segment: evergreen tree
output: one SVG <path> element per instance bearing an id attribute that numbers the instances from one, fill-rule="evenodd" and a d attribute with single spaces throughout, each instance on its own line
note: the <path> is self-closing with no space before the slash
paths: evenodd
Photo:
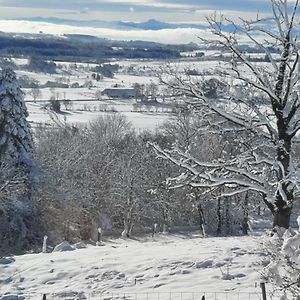
<path id="1" fill-rule="evenodd" d="M 39 238 L 38 234 L 41 227 L 37 222 L 35 207 L 33 200 L 33 184 L 35 180 L 34 162 L 31 158 L 31 154 L 33 143 L 29 124 L 26 118 L 28 115 L 24 100 L 23 92 L 21 90 L 15 73 L 9 69 L 3 69 L 0 73 L 0 191 L 0 254 L 11 253 L 20 253 L 25 249 L 30 249 Z"/>
<path id="2" fill-rule="evenodd" d="M 29 124 L 26 118 L 28 114 L 24 101 L 24 95 L 20 88 L 16 75 L 11 69 L 5 69 L 1 71 L 0 80 L 0 161 L 2 162 L 7 159 L 12 159 L 13 162 L 17 164 L 21 163 L 27 165 L 31 164 L 30 153 L 32 149 L 33 143 Z"/>

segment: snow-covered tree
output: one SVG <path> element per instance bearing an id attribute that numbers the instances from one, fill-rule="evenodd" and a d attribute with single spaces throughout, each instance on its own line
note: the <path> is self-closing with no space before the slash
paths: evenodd
<path id="1" fill-rule="evenodd" d="M 16 75 L 11 69 L 5 69 L 1 71 L 0 80 L 0 161 L 11 159 L 15 163 L 19 163 L 28 164 L 30 161 L 30 154 L 33 146 L 32 137 L 30 131 L 30 125 L 26 119 L 28 115 L 26 107 L 23 98 L 23 93 L 21 90 L 17 80 Z"/>
<path id="2" fill-rule="evenodd" d="M 291 229 L 283 230 L 278 230 L 270 240 L 265 244 L 267 252 L 271 261 L 264 270 L 264 276 L 267 281 L 274 284 L 275 292 L 280 293 L 285 297 L 281 299 L 287 299 L 291 296 L 295 299 L 299 299 L 300 291 L 300 217 L 298 217 L 299 230 L 295 231 Z"/>
<path id="3" fill-rule="evenodd" d="M 0 216 L 0 253 L 8 253 L 21 251 L 29 245 L 28 240 L 32 243 L 35 239 L 39 226 L 33 225 L 34 216 L 32 193 L 33 166 L 34 166 L 31 156 L 32 146 L 33 147 L 29 124 L 26 118 L 28 114 L 23 99 L 23 94 L 20 88 L 14 72 L 8 69 L 3 69 L 0 75 Z"/>
<path id="4" fill-rule="evenodd" d="M 261 195 L 263 200 L 272 213 L 274 226 L 289 228 L 291 212 L 299 191 L 299 168 L 297 157 L 293 153 L 299 140 L 298 133 L 300 129 L 299 68 L 299 44 L 298 39 L 299 31 L 295 30 L 298 1 L 292 3 L 286 0 L 270 0 L 273 16 L 267 19 L 258 19 L 253 21 L 241 20 L 241 24 L 237 25 L 221 16 L 213 16 L 208 18 L 213 38 L 205 41 L 211 45 L 217 45 L 230 52 L 232 57 L 231 62 L 224 63 L 220 74 L 222 81 L 226 81 L 232 86 L 216 94 L 217 98 L 208 97 L 203 87 L 203 82 L 197 77 L 176 71 L 168 66 L 160 76 L 160 80 L 177 93 L 178 97 L 182 96 L 182 101 L 187 101 L 208 123 L 207 132 L 216 133 L 220 135 L 232 134 L 232 140 L 238 142 L 237 154 L 231 155 L 224 150 L 219 157 L 208 161 L 200 160 L 184 149 L 177 147 L 170 150 L 166 150 L 154 145 L 157 152 L 160 156 L 171 161 L 184 169 L 184 174 L 177 178 L 177 185 L 185 184 L 211 191 L 222 190 L 222 197 L 228 197 L 249 191 L 253 191 Z M 252 60 L 245 53 L 240 37 L 245 38 L 268 57 L 269 63 L 258 63 Z M 235 28 L 234 32 L 223 31 L 224 22 Z"/>

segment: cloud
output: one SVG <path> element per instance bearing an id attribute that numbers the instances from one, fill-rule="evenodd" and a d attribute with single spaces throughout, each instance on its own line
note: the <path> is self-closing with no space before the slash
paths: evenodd
<path id="1" fill-rule="evenodd" d="M 183 1 L 179 3 L 173 2 L 156 1 L 152 0 L 97 0 L 98 3 L 109 3 L 128 4 L 138 6 L 143 6 L 157 8 L 161 8 L 180 9 L 189 9 L 194 8 L 195 10 L 198 6 L 199 5 L 189 4 L 188 1 Z"/>
<path id="2" fill-rule="evenodd" d="M 91 20 L 93 19 L 102 20 L 142 21 L 153 18 L 169 22 L 203 22 L 206 16 L 215 11 L 219 11 L 230 18 L 233 16 L 235 20 L 242 16 L 246 18 L 251 14 L 255 14 L 258 12 L 265 14 L 271 11 L 270 6 L 270 0 L 62 0 L 0 0 L 0 18 L 8 19 L 24 17 L 53 17 L 57 15 L 64 16 L 67 18 Z M 296 0 L 290 0 L 289 3 L 293 4 Z M 65 12 L 71 12 L 74 11 L 73 15 Z M 82 9 L 87 6 L 89 10 Z"/>
<path id="3" fill-rule="evenodd" d="M 62 36 L 66 34 L 79 34 L 96 36 L 97 37 L 115 40 L 136 40 L 149 41 L 167 44 L 186 44 L 191 42 L 200 43 L 199 37 L 205 37 L 206 39 L 215 38 L 209 29 L 183 28 L 156 30 L 129 30 L 129 31 L 114 29 L 103 28 L 81 27 L 76 26 L 52 24 L 43 22 L 23 21 L 0 20 L 0 27 L 2 32 L 29 33 L 33 33 L 37 34 L 41 32 L 54 35 Z M 240 40 L 242 43 L 249 42 L 249 39 L 245 36 L 240 36 Z M 264 41 L 264 36 L 256 36 L 258 40 Z"/>
<path id="4" fill-rule="evenodd" d="M 208 31 L 190 28 L 167 29 L 155 31 L 151 30 L 133 30 L 127 31 L 103 28 L 80 27 L 65 25 L 59 25 L 41 22 L 23 21 L 0 20 L 0 25 L 1 31 L 7 32 L 24 33 L 38 33 L 42 32 L 44 33 L 58 35 L 71 34 L 71 33 L 92 35 L 98 37 L 116 40 L 138 40 L 160 42 L 160 43 L 177 44 L 193 42 L 199 42 L 198 36 L 205 35 L 207 36 Z"/>

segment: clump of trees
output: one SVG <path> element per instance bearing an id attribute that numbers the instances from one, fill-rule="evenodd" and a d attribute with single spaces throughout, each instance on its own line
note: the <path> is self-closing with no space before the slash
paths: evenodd
<path id="1" fill-rule="evenodd" d="M 58 98 L 57 100 L 54 96 L 51 96 L 49 103 L 49 106 L 52 111 L 56 113 L 60 113 L 61 111 L 61 102 Z"/>
<path id="2" fill-rule="evenodd" d="M 148 147 L 149 142 L 157 143 L 163 147 L 168 147 L 176 141 L 195 149 L 207 139 L 211 138 L 211 146 L 203 147 L 201 156 L 214 155 L 219 151 L 216 146 L 220 141 L 210 136 L 202 136 L 199 132 L 200 121 L 187 111 L 178 113 L 176 120 L 165 124 L 159 134 L 146 132 L 137 134 L 124 116 L 117 114 L 102 117 L 88 126 L 66 127 L 51 131 L 39 130 L 37 137 L 38 142 L 36 157 L 43 175 L 39 191 L 41 209 L 44 213 L 43 219 L 48 228 L 48 233 L 51 241 L 63 238 L 69 240 L 95 238 L 97 228 L 101 227 L 104 233 L 121 234 L 128 237 L 134 232 L 149 232 L 155 222 L 161 230 L 181 226 L 200 229 L 204 232 L 221 235 L 241 233 L 246 223 L 244 209 L 248 209 L 245 197 L 228 199 L 202 195 L 202 189 L 186 186 L 179 189 L 170 189 L 171 182 L 165 178 L 173 178 L 180 169 L 167 160 L 161 161 L 157 159 L 152 147 Z M 247 199 L 252 198 L 250 193 Z"/>
<path id="3" fill-rule="evenodd" d="M 145 102 L 156 102 L 158 97 L 159 89 L 158 85 L 153 82 L 149 83 L 151 84 L 143 84 L 135 83 L 133 86 L 135 93 L 135 99 L 136 101 Z"/>
<path id="4" fill-rule="evenodd" d="M 115 64 L 102 64 L 97 66 L 91 71 L 98 73 L 95 76 L 95 80 L 96 78 L 98 82 L 101 78 L 102 77 L 113 78 L 115 73 L 117 73 L 119 69 L 119 65 Z"/>
<path id="5" fill-rule="evenodd" d="M 158 164 L 151 149 L 145 147 L 145 142 L 142 137 L 136 135 L 131 126 L 123 116 L 116 114 L 105 118 L 101 118 L 89 126 L 77 128 L 74 132 L 74 128 L 66 128 L 51 132 L 40 131 L 37 152 L 37 158 L 43 171 L 45 183 L 42 188 L 41 193 L 44 200 L 43 207 L 49 207 L 47 193 L 52 200 L 51 207 L 56 207 L 58 211 L 52 212 L 61 220 L 56 222 L 56 230 L 64 234 L 64 238 L 80 237 L 81 228 L 88 225 L 94 228 L 103 227 L 106 231 L 123 232 L 127 236 L 131 235 L 134 225 L 138 228 L 145 225 L 151 226 L 154 221 L 161 222 L 158 211 L 153 210 L 156 204 L 152 204 L 153 196 L 148 190 L 155 189 L 156 181 L 164 180 L 164 177 L 156 178 L 152 177 Z M 72 232 L 68 229 L 72 226 L 77 229 Z M 151 215 L 155 216 L 152 220 Z"/>
<path id="6" fill-rule="evenodd" d="M 28 70 L 35 72 L 40 72 L 44 73 L 55 74 L 56 72 L 56 64 L 53 62 L 49 62 L 38 56 L 33 56 L 31 57 L 30 58 L 27 67 Z"/>

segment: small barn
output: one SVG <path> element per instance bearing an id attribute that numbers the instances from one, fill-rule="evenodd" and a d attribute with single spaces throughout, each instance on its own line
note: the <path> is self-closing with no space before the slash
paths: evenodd
<path id="1" fill-rule="evenodd" d="M 122 99 L 130 99 L 135 97 L 135 89 L 131 88 L 107 88 L 102 91 L 102 95 L 105 95 L 109 97 L 109 98 Z"/>

